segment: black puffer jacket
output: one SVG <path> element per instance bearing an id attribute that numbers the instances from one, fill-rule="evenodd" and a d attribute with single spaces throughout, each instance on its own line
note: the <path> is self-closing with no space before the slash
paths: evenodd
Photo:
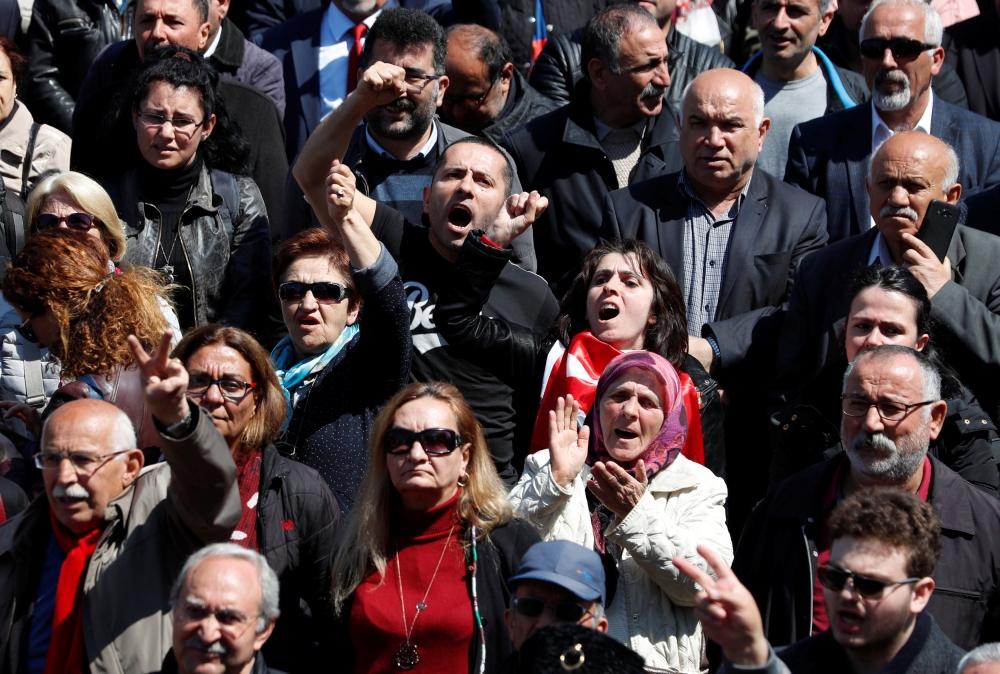
<path id="1" fill-rule="evenodd" d="M 568 103 L 574 87 L 583 76 L 581 60 L 583 28 L 549 38 L 531 73 L 530 83 L 541 93 L 561 105 Z M 666 100 L 674 110 L 679 110 L 681 97 L 684 89 L 697 75 L 707 70 L 723 67 L 735 68 L 735 64 L 718 49 L 697 42 L 679 32 L 672 26 L 668 34 L 670 86 L 667 90 Z"/>
<path id="2" fill-rule="evenodd" d="M 132 37 L 133 18 L 135 3 L 128 3 L 125 16 L 121 14 L 112 0 L 36 0 L 33 5 L 32 16 L 27 35 L 26 55 L 28 62 L 26 85 L 27 101 L 37 122 L 51 125 L 68 134 L 72 134 L 72 118 L 76 97 L 91 65 L 105 46 Z"/>
<path id="3" fill-rule="evenodd" d="M 439 296 L 434 316 L 441 334 L 451 346 L 461 350 L 464 356 L 488 370 L 514 390 L 539 391 L 548 355 L 557 339 L 551 333 L 541 337 L 528 329 L 499 319 L 483 316 L 482 310 L 505 265 L 513 254 L 508 250 L 499 250 L 481 242 L 482 230 L 475 230 L 466 239 L 456 264 L 451 286 Z M 716 383 L 693 357 L 687 356 L 681 369 L 690 376 L 702 402 L 701 415 L 706 466 L 721 477 L 725 477 L 725 444 L 723 426 L 723 413 Z M 523 454 L 517 457 L 519 471 L 524 459 Z M 537 414 L 537 403 L 532 411 Z"/>
<path id="4" fill-rule="evenodd" d="M 259 190 L 251 177 L 235 177 L 203 167 L 200 176 L 191 189 L 180 222 L 180 243 L 186 257 L 192 278 L 196 327 L 218 322 L 244 329 L 263 341 L 267 334 L 267 315 L 265 299 L 271 296 L 271 240 L 267 214 Z M 117 184 L 106 185 L 122 221 L 127 239 L 125 261 L 131 264 L 152 266 L 157 256 L 161 234 L 161 217 L 155 204 L 145 203 L 139 189 L 137 168 L 123 174 Z M 223 184 L 235 182 L 236 189 L 226 198 Z M 231 209 L 225 204 L 230 199 L 238 208 Z M 180 317 L 182 326 L 191 319 Z"/>

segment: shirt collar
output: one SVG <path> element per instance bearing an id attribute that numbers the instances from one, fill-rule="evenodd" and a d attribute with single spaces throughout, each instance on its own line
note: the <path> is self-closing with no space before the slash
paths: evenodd
<path id="1" fill-rule="evenodd" d="M 885 240 L 882 234 L 878 233 L 875 238 L 869 257 L 868 264 L 870 266 L 878 261 L 884 266 L 889 266 L 894 264 Z"/>
<path id="2" fill-rule="evenodd" d="M 606 125 L 595 117 L 594 116 L 595 129 L 598 141 L 602 142 L 609 133 L 614 130 L 612 127 Z M 634 129 L 642 138 L 647 119 L 643 118 L 629 128 Z"/>
<path id="3" fill-rule="evenodd" d="M 205 51 L 202 55 L 204 59 L 207 59 L 214 55 L 220 43 L 222 35 L 224 29 L 221 25 L 215 37 L 209 47 Z"/>
<path id="4" fill-rule="evenodd" d="M 329 39 L 331 44 L 343 41 L 349 36 L 351 31 L 356 24 L 341 11 L 334 3 L 330 2 L 324 14 L 322 30 Z M 381 12 L 380 10 L 361 21 L 370 28 L 374 24 Z"/>
<path id="5" fill-rule="evenodd" d="M 686 195 L 689 199 L 696 200 L 704 207 L 708 210 L 703 201 L 686 178 L 686 168 L 681 170 L 678 179 L 678 186 L 682 193 Z M 752 178 L 752 171 L 751 176 L 747 181 L 733 206 L 730 210 L 730 215 L 735 216 L 741 208 L 747 195 Z"/>
<path id="6" fill-rule="evenodd" d="M 429 155 L 435 146 L 438 136 L 437 124 L 432 121 L 430 138 L 420 149 L 417 154 L 406 161 L 411 161 L 421 159 Z M 366 138 L 369 148 L 383 157 L 395 160 L 399 160 L 382 147 L 373 137 L 368 126 L 366 124 Z"/>
<path id="7" fill-rule="evenodd" d="M 884 122 L 878 112 L 873 100 L 871 103 L 872 119 L 872 149 L 873 151 L 883 142 L 895 134 Z M 934 97 L 933 92 L 929 90 L 928 95 L 928 103 L 921 117 L 918 121 L 914 129 L 922 131 L 929 134 L 931 133 L 931 121 Z"/>

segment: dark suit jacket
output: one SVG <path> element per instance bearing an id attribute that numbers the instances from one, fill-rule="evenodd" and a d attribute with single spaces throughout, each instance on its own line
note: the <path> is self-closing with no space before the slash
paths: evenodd
<path id="1" fill-rule="evenodd" d="M 952 268 L 952 279 L 931 298 L 932 316 L 939 322 L 934 340 L 960 379 L 975 394 L 984 410 L 996 421 L 1000 392 L 996 384 L 1000 371 L 1000 264 L 1000 238 L 959 224 L 947 252 Z M 808 257 L 801 266 L 788 307 L 778 345 L 778 358 L 769 397 L 772 412 L 781 410 L 793 399 L 802 385 L 838 354 L 837 344 L 842 335 L 836 327 L 848 315 L 847 290 L 854 273 L 867 264 L 878 230 L 873 230 L 837 243 Z"/>
<path id="2" fill-rule="evenodd" d="M 867 228 L 859 225 L 870 221 L 869 202 L 865 180 L 868 174 L 872 130 L 870 105 L 859 106 L 796 125 L 790 140 L 785 180 L 825 199 L 830 241 L 835 242 L 857 234 Z M 930 132 L 953 147 L 960 160 L 959 180 L 965 193 L 972 194 L 1000 182 L 1000 124 L 934 98 Z"/>
<path id="3" fill-rule="evenodd" d="M 994 120 L 1000 120 L 1000 18 L 994 6 L 989 11 L 948 27 L 942 43 L 946 51 L 945 62 L 954 67 L 965 86 L 970 110 Z"/>
<path id="4" fill-rule="evenodd" d="M 746 197 L 732 228 L 727 266 L 714 319 L 705 329 L 715 335 L 722 354 L 721 367 L 723 371 L 741 363 L 751 354 L 772 349 L 781 320 L 767 319 L 780 310 L 790 295 L 796 269 L 807 254 L 823 246 L 827 240 L 825 208 L 822 199 L 802 193 L 761 170 L 755 170 Z M 635 238 L 646 241 L 669 265 L 683 288 L 684 282 L 684 231 L 688 201 L 678 187 L 679 171 L 611 192 L 604 200 L 604 211 L 600 234 L 603 239 Z"/>

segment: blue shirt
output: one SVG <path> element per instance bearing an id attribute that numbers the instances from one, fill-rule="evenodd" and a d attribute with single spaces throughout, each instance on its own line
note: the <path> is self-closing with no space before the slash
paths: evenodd
<path id="1" fill-rule="evenodd" d="M 45 554 L 33 613 L 30 620 L 25 674 L 42 674 L 50 645 L 56 592 L 62 565 L 67 556 L 57 541 L 55 535 L 51 533 L 48 547 Z"/>
<path id="2" fill-rule="evenodd" d="M 318 55 L 320 94 L 320 119 L 324 118 L 342 103 L 347 94 L 349 54 L 354 44 L 353 30 L 355 23 L 336 7 L 335 3 L 330 3 L 324 13 L 320 36 L 320 45 Z M 380 10 L 362 21 L 370 29 L 380 14 Z"/>

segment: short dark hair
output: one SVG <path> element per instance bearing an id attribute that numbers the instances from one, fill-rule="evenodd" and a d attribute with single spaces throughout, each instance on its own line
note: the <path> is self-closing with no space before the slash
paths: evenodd
<path id="1" fill-rule="evenodd" d="M 503 158 L 502 173 L 505 183 L 505 198 L 509 197 L 513 192 L 514 186 L 514 171 L 511 165 L 511 161 L 505 151 L 493 141 L 487 138 L 479 136 L 466 136 L 455 141 L 450 144 L 440 153 L 434 168 L 433 175 L 435 178 L 438 172 L 445 162 L 446 156 L 449 150 L 454 147 L 461 144 L 474 144 L 489 148 L 498 154 Z"/>
<path id="2" fill-rule="evenodd" d="M 283 242 L 278 251 L 272 274 L 273 287 L 276 294 L 282 278 L 288 269 L 296 260 L 309 257 L 328 258 L 332 266 L 344 279 L 346 287 L 351 291 L 348 306 L 350 311 L 361 307 L 363 300 L 356 287 L 351 269 L 348 255 L 342 244 L 323 228 L 309 227 Z"/>
<path id="3" fill-rule="evenodd" d="M 675 275 L 667 263 L 644 241 L 628 238 L 609 241 L 596 246 L 584 259 L 581 271 L 573 281 L 562 301 L 560 312 L 553 327 L 554 336 L 567 346 L 576 334 L 590 329 L 586 308 L 587 304 L 587 295 L 600 261 L 609 254 L 634 255 L 640 265 L 640 271 L 650 282 L 654 290 L 653 306 L 656 322 L 647 329 L 644 348 L 661 356 L 679 370 L 683 365 L 688 345 L 686 310 L 683 294 Z"/>
<path id="4" fill-rule="evenodd" d="M 505 65 L 513 61 L 512 51 L 503 37 L 485 27 L 474 24 L 459 24 L 448 29 L 447 34 L 449 36 L 458 29 L 466 32 L 479 59 L 485 63 L 488 69 L 488 78 L 491 83 L 495 83 L 499 78 Z"/>
<path id="5" fill-rule="evenodd" d="M 916 496 L 895 488 L 876 487 L 858 491 L 845 499 L 832 510 L 829 521 L 831 542 L 849 537 L 861 540 L 874 541 L 903 551 L 907 557 L 906 570 L 907 576 L 921 578 L 932 576 L 942 552 L 940 520 L 932 507 Z"/>
<path id="6" fill-rule="evenodd" d="M 585 77 L 589 77 L 588 63 L 596 58 L 616 76 L 621 73 L 619 61 L 621 55 L 620 42 L 632 32 L 644 24 L 649 24 L 658 28 L 654 18 L 646 9 L 630 3 L 610 5 L 593 17 L 585 26 L 582 43 L 581 65 Z"/>
<path id="7" fill-rule="evenodd" d="M 210 3 L 209 0 L 192 0 L 193 5 L 198 13 L 200 21 L 203 24 L 209 20 Z"/>
<path id="8" fill-rule="evenodd" d="M 368 32 L 360 61 L 361 69 L 368 68 L 377 41 L 387 42 L 399 49 L 408 49 L 426 45 L 432 46 L 434 72 L 442 75 L 445 71 L 447 48 L 447 37 L 441 25 L 422 10 L 402 8 L 392 8 L 383 10 Z"/>
<path id="9" fill-rule="evenodd" d="M 869 288 L 876 288 L 886 291 L 899 293 L 907 297 L 913 302 L 916 312 L 916 322 L 918 334 L 933 334 L 934 320 L 931 315 L 931 302 L 924 287 L 909 270 L 901 266 L 876 264 L 860 268 L 853 276 L 848 290 L 848 308 L 861 292 Z"/>
<path id="10" fill-rule="evenodd" d="M 6 55 L 11 63 L 12 74 L 15 85 L 21 86 L 27 67 L 27 60 L 23 55 L 15 43 L 7 36 L 0 32 L 0 48 Z"/>

